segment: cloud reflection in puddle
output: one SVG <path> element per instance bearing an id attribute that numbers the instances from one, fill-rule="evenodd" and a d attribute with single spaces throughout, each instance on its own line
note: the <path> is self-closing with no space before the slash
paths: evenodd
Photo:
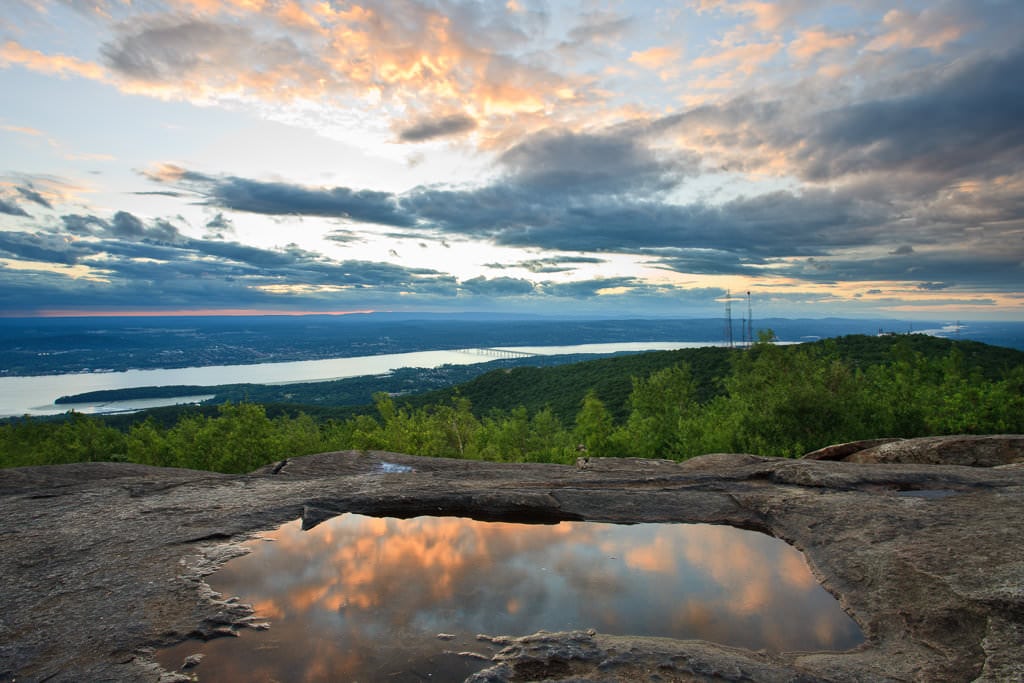
<path id="1" fill-rule="evenodd" d="M 277 542 L 251 541 L 252 554 L 233 560 L 209 579 L 215 590 L 253 604 L 259 617 L 271 620 L 270 632 L 242 632 L 242 638 L 184 644 L 161 653 L 159 660 L 171 669 L 187 655 L 201 650 L 208 655 L 197 670 L 201 679 L 292 680 L 459 680 L 484 665 L 479 661 L 444 653 L 467 650 L 493 654 L 474 638 L 477 633 L 523 635 L 542 630 L 595 629 L 602 633 L 697 638 L 755 649 L 782 650 L 843 650 L 863 640 L 859 628 L 812 576 L 800 552 L 775 538 L 726 526 L 691 524 L 616 525 L 580 522 L 541 525 L 483 522 L 451 517 L 422 517 L 406 520 L 345 514 L 304 532 L 296 520 L 265 536 Z M 456 635 L 454 640 L 438 640 L 439 633 Z"/>

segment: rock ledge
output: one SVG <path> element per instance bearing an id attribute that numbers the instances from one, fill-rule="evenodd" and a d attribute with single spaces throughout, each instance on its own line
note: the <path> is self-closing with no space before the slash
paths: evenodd
<path id="1" fill-rule="evenodd" d="M 165 672 L 151 660 L 154 649 L 187 639 L 232 636 L 240 629 L 267 627 L 250 606 L 211 592 L 204 578 L 238 553 L 241 540 L 301 516 L 306 529 L 342 511 L 405 517 L 428 514 L 517 521 L 696 522 L 727 524 L 771 533 L 803 550 L 815 575 L 864 630 L 868 642 L 853 651 L 765 654 L 706 642 L 610 636 L 589 632 L 492 635 L 504 647 L 471 681 L 741 681 L 850 681 L 1023 680 L 1024 671 L 1024 436 L 950 437 L 842 445 L 804 459 L 790 460 L 739 454 L 712 454 L 681 463 L 628 459 L 593 459 L 586 469 L 558 465 L 489 463 L 425 458 L 382 452 L 339 452 L 296 458 L 241 476 L 105 463 L 0 470 L 1 572 L 6 586 L 0 594 L 0 681 L 188 681 L 186 674 Z"/>

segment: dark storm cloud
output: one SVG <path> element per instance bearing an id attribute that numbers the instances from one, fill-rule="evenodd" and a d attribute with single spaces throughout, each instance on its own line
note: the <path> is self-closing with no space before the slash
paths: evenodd
<path id="1" fill-rule="evenodd" d="M 441 137 L 445 137 L 467 132 L 477 127 L 476 119 L 464 114 L 455 114 L 431 120 L 421 120 L 399 132 L 399 138 L 405 142 L 420 142 Z"/>
<path id="2" fill-rule="evenodd" d="M 19 207 L 12 202 L 5 201 L 1 196 L 0 199 L 0 213 L 14 216 L 31 217 L 25 210 Z"/>
<path id="3" fill-rule="evenodd" d="M 35 203 L 48 209 L 52 209 L 53 207 L 50 202 L 37 191 L 30 187 L 19 186 L 15 188 L 22 197 L 28 201 Z"/>

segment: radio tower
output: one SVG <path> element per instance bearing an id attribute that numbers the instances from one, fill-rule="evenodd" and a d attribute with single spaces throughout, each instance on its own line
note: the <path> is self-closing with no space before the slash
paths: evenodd
<path id="1" fill-rule="evenodd" d="M 748 346 L 752 346 L 753 342 L 752 319 L 752 314 L 751 295 L 750 291 L 747 291 L 747 301 L 748 305 L 747 318 L 747 327 L 746 334 L 748 342 Z"/>
<path id="2" fill-rule="evenodd" d="M 726 291 L 726 304 L 725 313 L 726 319 L 725 323 L 726 341 L 729 348 L 734 348 L 733 330 L 731 304 L 731 294 L 729 290 Z"/>

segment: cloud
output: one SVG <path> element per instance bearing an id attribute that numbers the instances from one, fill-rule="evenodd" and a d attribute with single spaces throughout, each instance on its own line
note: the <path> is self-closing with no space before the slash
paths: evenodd
<path id="1" fill-rule="evenodd" d="M 118 210 L 109 220 L 93 215 L 72 214 L 62 215 L 61 220 L 64 229 L 73 234 L 83 236 L 103 236 L 132 241 L 145 240 L 171 242 L 182 239 L 178 229 L 171 223 L 163 219 L 153 219 L 148 227 L 142 220 L 130 213 Z"/>
<path id="2" fill-rule="evenodd" d="M 849 33 L 838 33 L 822 27 L 818 27 L 801 31 L 797 37 L 789 43 L 788 48 L 789 53 L 799 60 L 809 60 L 825 52 L 840 50 L 845 50 L 854 46 L 858 41 L 857 36 Z"/>
<path id="3" fill-rule="evenodd" d="M 287 80 L 286 65 L 305 61 L 302 51 L 288 38 L 264 39 L 256 36 L 248 26 L 170 15 L 123 24 L 121 36 L 103 46 L 100 51 L 107 67 L 112 71 L 129 79 L 159 84 L 175 84 L 185 79 L 208 79 L 206 85 L 244 84 L 248 75 L 259 71 L 278 81 Z M 231 76 L 231 66 L 238 67 L 237 75 Z"/>
<path id="4" fill-rule="evenodd" d="M 340 243 L 349 243 L 361 241 L 363 239 L 356 233 L 349 230 L 335 229 L 324 236 L 324 239 Z"/>
<path id="5" fill-rule="evenodd" d="M 547 130 L 524 139 L 499 156 L 498 162 L 508 174 L 501 183 L 534 190 L 542 188 L 546 193 L 577 193 L 613 195 L 636 193 L 655 194 L 675 188 L 684 176 L 696 172 L 698 159 L 681 155 L 660 157 L 631 131 L 611 131 L 604 133 L 579 133 L 563 130 Z"/>
<path id="6" fill-rule="evenodd" d="M 21 196 L 28 201 L 35 203 L 48 209 L 53 209 L 52 205 L 44 196 L 34 189 L 30 187 L 25 187 L 19 186 L 16 189 Z"/>
<path id="7" fill-rule="evenodd" d="M 142 191 L 132 192 L 131 194 L 139 196 L 160 196 L 174 198 L 180 198 L 186 196 L 186 194 L 181 192 L 165 190 L 166 191 Z"/>
<path id="8" fill-rule="evenodd" d="M 603 278 L 580 281 L 555 283 L 544 283 L 542 289 L 545 294 L 556 297 L 578 299 L 590 299 L 598 296 L 605 291 L 617 291 L 621 294 L 631 290 L 648 290 L 648 286 L 635 278 L 625 277 L 617 278 Z"/>
<path id="9" fill-rule="evenodd" d="M 481 276 L 463 281 L 459 284 L 460 289 L 471 294 L 492 297 L 522 296 L 534 293 L 535 285 L 527 280 L 503 277 L 497 278 L 485 278 Z"/>
<path id="10" fill-rule="evenodd" d="M 109 233 L 118 238 L 137 239 L 145 235 L 146 230 L 141 220 L 129 213 L 122 211 L 117 211 L 108 227 Z"/>
<path id="11" fill-rule="evenodd" d="M 23 209 L 19 207 L 12 202 L 7 201 L 0 197 L 0 213 L 14 216 L 29 217 L 31 216 Z"/>
<path id="12" fill-rule="evenodd" d="M 568 31 L 566 40 L 561 47 L 574 47 L 600 45 L 612 45 L 622 38 L 624 33 L 634 24 L 634 18 L 601 11 L 586 13 L 579 15 L 579 22 Z"/>
<path id="13" fill-rule="evenodd" d="M 604 263 L 605 259 L 593 257 L 567 256 L 560 257 L 533 259 L 506 264 L 500 263 L 485 264 L 488 268 L 500 270 L 505 269 L 521 268 L 534 273 L 543 274 L 570 272 L 576 269 L 575 266 L 583 264 L 597 264 Z"/>
<path id="14" fill-rule="evenodd" d="M 882 20 L 883 32 L 878 35 L 865 46 L 865 50 L 880 51 L 900 49 L 924 48 L 937 51 L 963 36 L 965 28 L 961 22 L 939 10 L 927 9 L 917 13 L 898 9 L 887 11 Z"/>
<path id="15" fill-rule="evenodd" d="M 770 260 L 745 253 L 741 245 L 733 249 L 718 248 L 662 250 L 653 254 L 655 263 L 659 267 L 681 273 L 701 275 L 742 275 L 758 277 L 770 272 L 767 268 L 759 267 L 772 263 Z"/>
<path id="16" fill-rule="evenodd" d="M 740 198 L 718 205 L 702 203 L 681 204 L 594 194 L 581 197 L 588 200 L 570 204 L 556 189 L 545 193 L 543 186 L 521 187 L 499 184 L 472 191 L 459 192 L 444 190 L 417 191 L 401 202 L 423 221 L 445 232 L 488 238 L 499 244 L 571 251 L 619 251 L 634 252 L 657 248 L 716 249 L 762 256 L 822 255 L 832 248 L 862 244 L 873 226 L 885 216 L 885 206 L 874 207 L 854 197 L 831 191 L 810 191 L 798 194 L 781 191 L 749 198 Z"/>
<path id="17" fill-rule="evenodd" d="M 728 68 L 750 76 L 764 63 L 772 59 L 783 47 L 781 43 L 775 41 L 766 43 L 749 43 L 732 46 L 724 46 L 717 50 L 692 60 L 689 65 L 691 69 L 698 70 Z"/>
<path id="18" fill-rule="evenodd" d="M 941 204 L 947 216 L 955 212 L 946 198 L 955 195 L 980 212 L 981 204 L 961 188 L 984 182 L 969 194 L 996 194 L 996 187 L 1012 187 L 1021 177 L 1024 154 L 1024 89 L 1016 76 L 1024 66 L 1024 50 L 1011 51 L 944 64 L 929 64 L 914 71 L 917 77 L 877 86 L 856 99 L 840 87 L 833 100 L 823 96 L 820 83 L 807 83 L 776 93 L 765 91 L 707 104 L 649 121 L 648 135 L 670 136 L 678 145 L 702 156 L 702 169 L 729 173 L 790 179 L 809 188 L 829 186 L 849 194 L 859 194 L 863 206 L 885 206 L 889 216 L 916 217 Z M 1011 210 L 1015 200 L 1004 193 L 991 205 Z"/>
<path id="19" fill-rule="evenodd" d="M 822 114 L 808 129 L 805 143 L 797 156 L 803 175 L 812 181 L 880 171 L 908 171 L 926 175 L 937 174 L 947 177 L 966 174 L 976 177 L 990 178 L 1020 169 L 1020 160 L 1024 151 L 1024 86 L 1020 85 L 1019 75 L 1024 67 L 1024 50 L 955 67 L 947 77 L 916 92 L 890 98 L 864 101 Z"/>
<path id="20" fill-rule="evenodd" d="M 452 119 L 452 110 L 471 110 L 473 119 L 487 127 L 485 138 L 500 138 L 512 130 L 515 116 L 530 117 L 557 104 L 565 111 L 575 102 L 586 104 L 604 96 L 593 87 L 593 79 L 555 72 L 542 56 L 549 17 L 545 9 L 509 9 L 501 3 L 429 3 L 416 0 L 369 0 L 357 6 L 340 7 L 325 2 L 301 7 L 295 2 L 281 2 L 260 12 L 226 11 L 224 5 L 200 0 L 181 0 L 200 5 L 204 11 L 136 13 L 115 25 L 114 36 L 99 49 L 108 79 L 128 92 L 207 103 L 242 101 L 271 117 L 281 114 L 280 105 L 310 102 L 378 120 L 382 106 L 390 113 L 401 112 L 406 124 L 391 122 L 392 129 L 406 130 L 412 141 L 469 131 L 469 113 Z"/>
<path id="21" fill-rule="evenodd" d="M 88 250 L 60 236 L 38 232 L 30 233 L 22 232 L 6 231 L 0 233 L 0 252 L 10 258 L 66 265 L 74 264 L 82 256 L 88 253 Z"/>
<path id="22" fill-rule="evenodd" d="M 453 114 L 432 120 L 421 120 L 399 132 L 399 138 L 405 142 L 421 142 L 440 137 L 447 137 L 470 131 L 477 127 L 476 119 L 464 114 Z"/>
<path id="23" fill-rule="evenodd" d="M 793 278 L 809 283 L 863 282 L 868 283 L 888 282 L 907 283 L 921 291 L 937 291 L 941 289 L 954 289 L 966 291 L 1014 292 L 1019 290 L 1020 273 L 1024 270 L 1024 245 L 1010 246 L 1003 251 L 992 249 L 985 251 L 977 249 L 970 259 L 964 259 L 962 246 L 952 244 L 942 248 L 934 248 L 928 251 L 916 251 L 912 260 L 903 255 L 895 256 L 890 255 L 873 258 L 856 258 L 840 255 L 821 257 L 812 262 L 795 260 L 777 260 L 770 263 L 771 271 L 779 276 Z"/>
<path id="24" fill-rule="evenodd" d="M 65 229 L 73 234 L 82 235 L 91 235 L 97 230 L 101 231 L 105 230 L 109 227 L 107 222 L 100 218 L 90 215 L 70 214 L 61 216 L 61 220 Z"/>
<path id="25" fill-rule="evenodd" d="M 772 0 L 771 2 L 763 0 L 692 0 L 690 4 L 698 13 L 713 12 L 749 17 L 751 21 L 750 27 L 759 32 L 775 32 L 790 25 L 806 10 L 819 4 L 819 0 Z"/>
<path id="26" fill-rule="evenodd" d="M 462 168 L 482 168 L 472 180 L 421 185 L 405 192 L 375 191 L 347 183 L 304 184 L 258 170 L 246 178 L 227 163 L 209 173 L 171 164 L 146 171 L 157 190 L 138 193 L 126 211 L 88 209 L 87 195 L 103 182 L 60 195 L 23 177 L 3 181 L 0 213 L 30 219 L 25 207 L 39 214 L 36 238 L 8 239 L 8 246 L 100 267 L 105 258 L 142 278 L 146 257 L 168 261 L 156 271 L 171 277 L 209 273 L 299 297 L 299 287 L 372 288 L 368 267 L 354 268 L 348 284 L 336 261 L 298 248 L 258 249 L 223 236 L 245 214 L 328 218 L 301 226 L 310 233 L 326 222 L 329 242 L 352 243 L 370 233 L 421 242 L 447 238 L 532 250 L 489 265 L 492 274 L 590 276 L 599 260 L 642 263 L 679 282 L 675 274 L 739 277 L 820 290 L 849 281 L 923 296 L 937 284 L 954 291 L 1019 289 L 1024 221 L 1024 52 L 1013 30 L 1022 14 L 1019 4 L 952 1 L 933 7 L 887 10 L 863 4 L 846 8 L 838 24 L 831 9 L 814 0 L 701 0 L 672 7 L 622 6 L 631 16 L 602 11 L 565 17 L 539 3 L 438 3 L 413 0 L 367 0 L 358 6 L 281 0 L 246 6 L 246 0 L 177 0 L 176 5 L 97 3 L 106 16 L 79 2 L 103 38 L 79 55 L 44 54 L 10 41 L 0 46 L 0 64 L 58 76 L 93 78 L 130 92 L 242 108 L 248 114 L 326 130 L 343 128 L 394 142 L 458 141 L 444 150 L 467 154 Z M 472 278 L 463 286 L 442 273 L 378 273 L 388 287 L 476 296 L 553 297 L 554 285 L 511 278 Z M 186 237 L 185 222 L 137 209 L 147 193 L 200 204 L 183 212 L 211 231 L 203 241 Z M 626 81 L 669 66 L 684 69 L 687 77 L 643 92 Z M 580 284 L 580 295 L 599 299 L 619 287 L 640 296 L 642 282 Z M 0 124 L 22 144 L 43 145 L 38 130 Z M 584 262 L 547 255 L 544 250 L 583 254 Z M 68 245 L 41 235 L 59 227 Z M 404 256 L 425 255 L 411 246 L 398 246 Z M 691 8 L 710 16 L 671 16 Z M 29 205 L 57 209 L 58 219 Z"/>
<path id="27" fill-rule="evenodd" d="M 203 197 L 207 205 L 223 209 L 276 216 L 297 215 L 343 218 L 355 221 L 400 227 L 413 226 L 412 218 L 402 213 L 392 193 L 338 187 L 330 188 L 311 188 L 283 182 L 253 180 L 234 176 L 212 176 L 171 165 L 165 165 L 144 173 L 152 181 L 174 183 Z"/>
<path id="28" fill-rule="evenodd" d="M 205 224 L 207 230 L 215 231 L 234 232 L 234 225 L 230 218 L 226 217 L 223 213 L 219 212 Z"/>
<path id="29" fill-rule="evenodd" d="M 654 70 L 661 69 L 668 65 L 676 62 L 681 58 L 682 52 L 680 48 L 673 46 L 661 46 L 659 47 L 654 47 L 641 51 L 635 51 L 630 56 L 629 61 L 644 68 Z"/>
<path id="30" fill-rule="evenodd" d="M 6 67 L 12 65 L 19 65 L 40 72 L 64 77 L 74 75 L 96 80 L 102 80 L 107 75 L 102 67 L 70 56 L 58 54 L 54 55 L 48 55 L 36 50 L 25 48 L 15 41 L 10 40 L 0 46 L 0 67 Z"/>

